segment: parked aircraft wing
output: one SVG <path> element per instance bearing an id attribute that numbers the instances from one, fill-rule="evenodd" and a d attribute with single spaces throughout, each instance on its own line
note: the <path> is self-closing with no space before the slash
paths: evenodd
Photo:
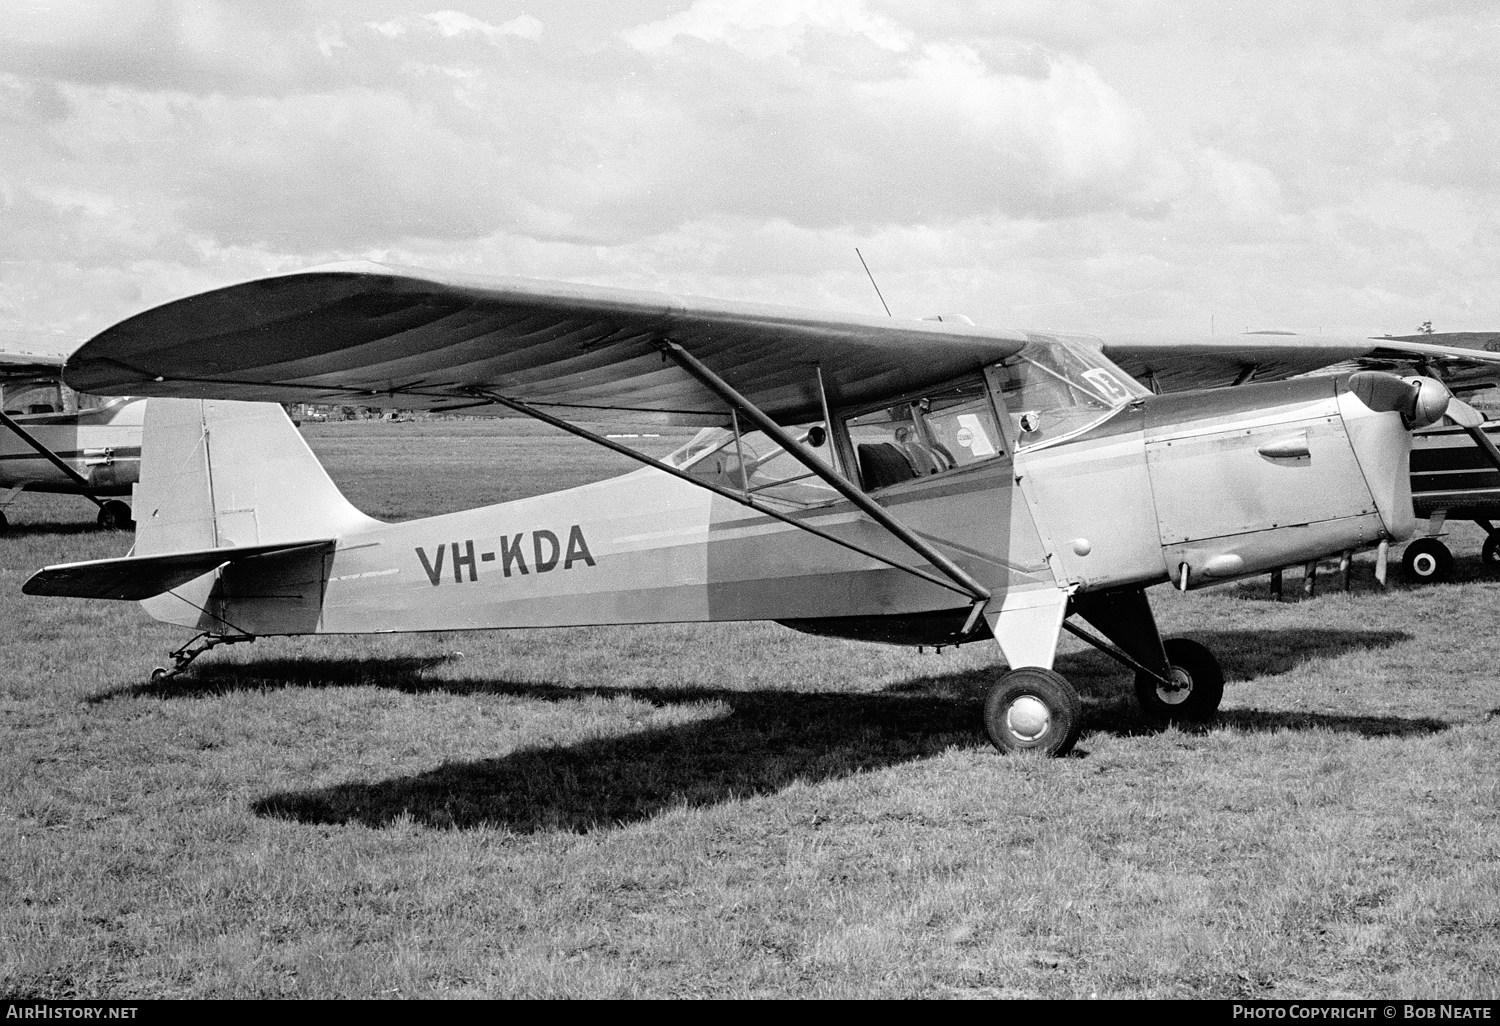
<path id="1" fill-rule="evenodd" d="M 37 380 L 56 380 L 63 367 L 66 356 L 62 349 L 70 349 L 76 345 L 49 333 L 24 331 L 13 329 L 0 329 L 0 384 Z"/>
<path id="2" fill-rule="evenodd" d="M 49 566 L 39 571 L 23 584 L 23 593 L 31 595 L 126 600 L 144 600 L 171 590 L 229 563 L 254 557 L 330 545 L 332 541 L 318 541 L 217 548 L 142 557 L 129 557 Z"/>
<path id="3" fill-rule="evenodd" d="M 1470 391 L 1500 384 L 1500 354 L 1464 345 L 1421 341 L 1435 337 L 1381 338 L 1338 337 L 1256 332 L 1243 334 L 1170 337 L 1155 335 L 1112 335 L 1100 337 L 1102 352 L 1129 374 L 1163 392 L 1226 386 L 1250 380 L 1276 380 L 1322 370 L 1389 370 L 1401 373 L 1437 374 L 1453 390 Z"/>
<path id="4" fill-rule="evenodd" d="M 659 342 L 675 342 L 714 372 L 732 380 L 747 399 L 783 423 L 820 415 L 819 374 L 829 402 L 844 405 L 877 400 L 952 378 L 1017 352 L 1027 342 L 1025 335 L 946 322 L 906 321 L 513 278 L 478 279 L 374 264 L 344 264 L 237 285 L 170 303 L 116 324 L 84 345 L 70 360 L 65 379 L 76 389 L 95 393 L 317 402 L 508 414 L 474 395 L 481 388 L 577 419 L 597 410 L 686 423 L 725 421 L 724 406 L 709 389 L 660 351 Z"/>

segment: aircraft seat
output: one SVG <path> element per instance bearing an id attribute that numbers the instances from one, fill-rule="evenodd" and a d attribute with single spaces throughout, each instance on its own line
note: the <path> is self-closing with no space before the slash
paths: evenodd
<path id="1" fill-rule="evenodd" d="M 862 487 L 867 491 L 888 486 L 919 477 L 918 471 L 902 448 L 890 442 L 864 443 L 856 446 Z"/>

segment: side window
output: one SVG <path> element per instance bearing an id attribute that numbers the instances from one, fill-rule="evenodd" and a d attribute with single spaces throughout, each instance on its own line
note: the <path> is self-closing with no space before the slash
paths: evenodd
<path id="1" fill-rule="evenodd" d="M 838 493 L 804 466 L 801 462 L 762 432 L 756 431 L 741 435 L 737 441 L 733 431 L 721 428 L 703 429 L 690 443 L 665 458 L 666 462 L 694 476 L 733 491 L 747 491 L 756 497 L 796 505 L 812 505 L 838 498 Z M 826 429 L 822 423 L 788 426 L 788 431 L 806 452 L 825 465 L 831 464 L 832 456 Z"/>
<path id="2" fill-rule="evenodd" d="M 1003 441 L 983 378 L 976 376 L 932 391 L 924 396 L 848 418 L 844 423 L 858 464 L 861 487 L 868 491 L 965 466 L 1002 454 Z"/>

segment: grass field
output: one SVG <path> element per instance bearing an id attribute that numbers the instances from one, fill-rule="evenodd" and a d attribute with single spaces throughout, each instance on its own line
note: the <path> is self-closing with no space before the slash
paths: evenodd
<path id="1" fill-rule="evenodd" d="M 25 496 L 11 511 L 15 529 L 0 545 L 0 610 L 6 630 L 0 696 L 0 995 L 34 997 L 716 996 L 1500 997 L 1500 689 L 1495 660 L 1500 587 L 1479 565 L 1477 530 L 1455 529 L 1459 584 L 1378 593 L 1363 562 L 1355 591 L 1301 599 L 1299 575 L 1288 573 L 1285 603 L 1270 602 L 1264 580 L 1197 593 L 1151 592 L 1165 632 L 1196 637 L 1221 655 L 1229 682 L 1220 720 L 1202 732 L 1147 732 L 1136 722 L 1127 675 L 1066 637 L 1058 666 L 1085 694 L 1085 734 L 1072 758 L 1002 758 L 978 734 L 978 700 L 998 657 L 984 644 L 937 654 L 807 637 L 768 623 L 259 641 L 211 653 L 170 685 L 146 684 L 149 669 L 187 635 L 150 622 L 135 604 L 24 599 L 18 586 L 39 565 L 122 554 L 129 536 L 96 532 L 82 500 Z M 628 462 L 550 434 L 458 423 L 308 425 L 308 437 L 352 499 L 376 516 L 405 519 L 629 470 Z M 681 437 L 641 441 L 665 452 Z"/>

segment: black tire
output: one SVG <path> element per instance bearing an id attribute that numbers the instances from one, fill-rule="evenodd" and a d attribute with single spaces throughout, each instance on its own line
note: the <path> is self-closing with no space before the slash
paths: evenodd
<path id="1" fill-rule="evenodd" d="M 1483 544 L 1481 552 L 1482 561 L 1485 566 L 1492 569 L 1500 569 L 1500 534 L 1488 534 Z"/>
<path id="2" fill-rule="evenodd" d="M 98 513 L 98 523 L 101 528 L 107 530 L 133 530 L 135 526 L 130 505 L 118 500 L 110 500 L 103 503 Z"/>
<path id="3" fill-rule="evenodd" d="M 1149 722 L 1202 723 L 1214 718 L 1222 699 L 1224 683 L 1222 670 L 1218 661 L 1208 648 L 1190 639 L 1176 638 L 1164 641 L 1171 676 L 1179 687 L 1169 688 L 1154 677 L 1138 673 L 1135 684 L 1136 695 L 1143 715 Z"/>
<path id="4" fill-rule="evenodd" d="M 7 518 L 3 511 L 0 511 L 0 536 L 7 534 L 9 529 L 9 523 Z"/>
<path id="5" fill-rule="evenodd" d="M 991 687 L 984 704 L 984 725 L 987 736 L 1002 753 L 1036 752 L 1050 756 L 1062 756 L 1072 749 L 1081 732 L 1082 708 L 1078 692 L 1064 677 L 1050 670 L 1032 667 L 1008 671 Z"/>
<path id="6" fill-rule="evenodd" d="M 1452 553 L 1445 544 L 1434 538 L 1421 538 L 1407 545 L 1402 558 L 1402 568 L 1405 579 L 1413 584 L 1430 583 L 1442 583 L 1451 579 L 1454 565 Z"/>

